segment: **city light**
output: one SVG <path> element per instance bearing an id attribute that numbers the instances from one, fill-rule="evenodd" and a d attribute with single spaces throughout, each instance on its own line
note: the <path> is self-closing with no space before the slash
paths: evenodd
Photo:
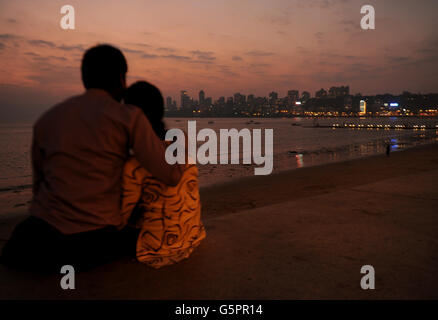
<path id="1" fill-rule="evenodd" d="M 166 115 L 172 117 L 182 116 L 209 117 L 221 116 L 244 117 L 290 117 L 301 116 L 318 117 L 322 116 L 333 117 L 361 117 L 365 118 L 369 116 L 396 117 L 418 116 L 425 117 L 438 117 L 438 95 L 434 94 L 423 95 L 419 94 L 389 95 L 380 95 L 364 96 L 360 94 L 352 95 L 349 91 L 349 85 L 339 87 L 332 87 L 328 90 L 322 89 L 316 92 L 313 98 L 308 91 L 303 91 L 301 96 L 299 90 L 289 90 L 286 96 L 282 96 L 277 92 L 273 91 L 267 96 L 257 96 L 253 94 L 247 94 L 236 93 L 230 97 L 222 96 L 215 99 L 207 96 L 204 90 L 199 91 L 198 99 L 190 96 L 186 90 L 181 90 L 179 106 L 174 98 L 167 96 L 166 101 Z"/>

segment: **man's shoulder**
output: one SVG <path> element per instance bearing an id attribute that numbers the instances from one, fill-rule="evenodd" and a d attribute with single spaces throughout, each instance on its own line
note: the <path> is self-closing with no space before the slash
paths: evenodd
<path id="1" fill-rule="evenodd" d="M 94 89 L 88 91 L 82 96 L 78 96 L 76 103 L 80 103 L 83 105 L 89 104 L 96 109 L 99 109 L 99 112 L 103 114 L 112 115 L 115 117 L 121 117 L 122 119 L 131 118 L 137 116 L 138 112 L 141 111 L 138 107 L 131 105 L 125 104 L 118 101 L 113 98 L 107 93 L 102 90 Z"/>
<path id="2" fill-rule="evenodd" d="M 72 96 L 54 105 L 44 112 L 35 123 L 34 127 L 39 125 L 41 122 L 50 121 L 52 117 L 69 112 L 81 113 L 79 112 L 95 111 L 97 114 L 111 116 L 116 119 L 125 120 L 125 121 L 137 116 L 140 108 L 130 105 L 123 104 L 113 99 L 109 94 L 105 93 L 101 90 L 89 90 L 84 93 Z"/>

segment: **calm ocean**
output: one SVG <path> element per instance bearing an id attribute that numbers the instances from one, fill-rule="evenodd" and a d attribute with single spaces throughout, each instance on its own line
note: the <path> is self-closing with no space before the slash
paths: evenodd
<path id="1" fill-rule="evenodd" d="M 314 128 L 315 119 L 307 118 L 267 119 L 227 118 L 178 119 L 171 118 L 166 121 L 169 128 L 179 128 L 187 130 L 187 120 L 197 120 L 197 131 L 203 128 L 210 128 L 215 130 L 235 128 L 261 129 L 270 128 L 274 129 L 273 149 L 274 153 L 274 173 L 295 168 L 367 156 L 385 152 L 387 144 L 391 145 L 392 152 L 418 145 L 438 142 L 438 130 L 416 130 L 352 129 Z M 16 124 L 0 124 L 0 202 L 1 206 L 0 213 L 8 212 L 10 208 L 24 205 L 30 197 L 31 174 L 30 159 L 30 149 L 32 133 L 32 123 L 18 123 Z M 200 178 L 200 185 L 204 186 L 254 174 L 253 165 L 211 165 L 199 166 Z M 317 120 L 319 126 L 330 125 L 335 123 L 352 122 L 366 124 L 411 124 L 426 125 L 435 127 L 438 123 L 438 119 L 400 118 L 363 118 L 359 119 L 335 118 L 321 118 Z"/>

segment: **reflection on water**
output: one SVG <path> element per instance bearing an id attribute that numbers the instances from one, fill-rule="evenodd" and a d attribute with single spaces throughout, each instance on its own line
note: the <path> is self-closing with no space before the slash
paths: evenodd
<path id="1" fill-rule="evenodd" d="M 277 173 L 282 171 L 318 165 L 379 154 L 386 154 L 388 144 L 392 152 L 399 151 L 411 147 L 423 144 L 436 143 L 438 140 L 434 130 L 427 133 L 404 135 L 399 135 L 396 137 L 392 137 L 385 134 L 380 138 L 367 141 L 352 143 L 347 143 L 354 139 L 338 141 L 338 144 L 332 143 L 322 147 L 316 148 L 320 141 L 313 141 L 308 150 L 301 148 L 296 148 L 286 151 L 285 148 L 278 148 L 274 156 L 274 168 L 273 173 Z M 221 182 L 240 177 L 253 175 L 254 169 L 253 165 L 208 165 L 204 166 L 199 166 L 200 178 L 200 185 L 203 186 Z M 325 130 L 323 129 L 313 129 L 316 130 Z"/>
<path id="2" fill-rule="evenodd" d="M 343 160 L 352 159 L 378 154 L 384 154 L 386 151 L 389 144 L 390 148 L 390 152 L 394 152 L 408 148 L 424 144 L 434 143 L 438 141 L 438 137 L 433 134 L 423 134 L 411 136 L 394 138 L 386 139 L 386 138 L 374 140 L 362 143 L 357 143 L 328 148 L 323 148 L 307 152 L 305 151 L 299 154 L 294 155 L 294 162 L 287 161 L 287 157 L 280 155 L 276 155 L 273 168 L 282 170 L 289 169 L 298 168 Z"/>
<path id="3" fill-rule="evenodd" d="M 212 128 L 218 135 L 220 129 L 233 128 L 239 130 L 243 128 L 254 129 L 274 128 L 273 150 L 274 154 L 274 173 L 279 171 L 362 157 L 386 152 L 387 145 L 391 145 L 391 151 L 397 151 L 420 144 L 434 143 L 438 142 L 438 129 L 422 130 L 421 125 L 435 128 L 438 124 L 438 118 L 394 118 L 318 118 L 316 122 L 314 118 L 259 119 L 252 121 L 241 118 L 216 118 L 178 119 L 172 118 L 166 119 L 167 128 L 176 128 L 187 129 L 187 121 L 196 120 L 197 131 L 206 128 Z M 0 190 L 10 189 L 10 187 L 29 187 L 31 183 L 30 148 L 32 124 L 15 124 L 13 125 L 0 125 Z M 202 165 L 198 166 L 200 174 L 200 185 L 206 185 L 245 176 L 254 175 L 254 165 Z M 345 122 L 363 125 L 368 124 L 373 124 L 373 128 L 362 127 L 348 128 L 331 128 L 334 122 L 341 124 Z M 419 125 L 419 129 L 414 130 L 398 129 L 388 129 L 384 126 L 411 125 L 415 123 Z M 251 150 L 240 148 L 240 164 L 244 154 L 252 155 Z M 312 127 L 316 123 L 320 124 L 319 128 Z"/>
<path id="4" fill-rule="evenodd" d="M 391 139 L 391 145 L 390 143 L 391 151 L 396 151 L 399 147 L 397 143 L 398 141 L 398 139 Z"/>
<path id="5" fill-rule="evenodd" d="M 297 165 L 298 168 L 300 168 L 304 166 L 304 163 L 303 154 L 298 154 L 294 157 L 296 157 Z"/>

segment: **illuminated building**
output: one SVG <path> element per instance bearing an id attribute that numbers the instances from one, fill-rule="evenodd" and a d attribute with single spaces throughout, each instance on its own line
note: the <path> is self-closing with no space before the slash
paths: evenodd
<path id="1" fill-rule="evenodd" d="M 184 110 L 189 109 L 191 106 L 190 100 L 191 100 L 189 96 L 188 95 L 186 90 L 182 90 L 181 93 L 181 102 L 180 100 L 181 105 L 181 109 Z"/>
<path id="2" fill-rule="evenodd" d="M 360 114 L 365 115 L 366 113 L 366 101 L 364 100 L 360 100 Z"/>

